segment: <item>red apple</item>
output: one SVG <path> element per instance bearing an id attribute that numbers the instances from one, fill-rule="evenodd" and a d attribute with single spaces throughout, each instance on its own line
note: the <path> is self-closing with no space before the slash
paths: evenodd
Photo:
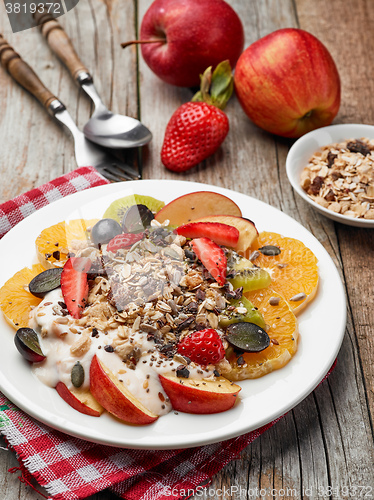
<path id="1" fill-rule="evenodd" d="M 234 77 L 235 89 L 239 100 L 245 112 L 256 125 L 272 133 L 287 137 L 298 137 L 314 129 L 330 124 L 338 112 L 340 104 L 340 78 L 334 62 L 326 47 L 315 37 L 308 32 L 298 29 L 287 28 L 275 31 L 252 44 L 243 52 L 238 61 Z"/>
<path id="2" fill-rule="evenodd" d="M 59 382 L 56 387 L 56 389 L 61 398 L 71 406 L 71 407 L 80 412 L 92 416 L 99 417 L 104 411 L 103 407 L 99 404 L 88 390 L 76 389 L 69 390 L 63 382 Z"/>
<path id="3" fill-rule="evenodd" d="M 158 416 L 149 411 L 134 395 L 130 393 L 123 383 L 119 381 L 109 369 L 95 355 L 92 360 L 90 368 L 90 389 L 92 394 L 101 405 L 110 413 L 127 423 L 139 425 L 146 425 L 152 423 L 157 420 Z"/>
<path id="4" fill-rule="evenodd" d="M 155 0 L 145 14 L 141 24 L 140 35 L 142 55 L 146 63 L 157 76 L 166 82 L 174 85 L 186 87 L 198 86 L 200 82 L 200 75 L 210 66 L 216 67 L 218 63 L 228 59 L 233 68 L 243 50 L 244 42 L 244 33 L 242 24 L 238 16 L 231 6 L 222 0 Z M 156 41 L 160 43 L 142 43 L 146 41 Z"/>
<path id="5" fill-rule="evenodd" d="M 166 205 L 156 214 L 155 219 L 161 223 L 168 219 L 172 226 L 179 226 L 205 216 L 222 214 L 227 215 L 242 216 L 241 211 L 234 201 L 227 197 L 218 193 L 207 191 L 198 191 L 183 195 L 175 199 Z"/>
<path id="6" fill-rule="evenodd" d="M 159 375 L 161 383 L 171 403 L 174 410 L 196 414 L 211 414 L 226 411 L 233 407 L 237 399 L 238 394 L 241 389 L 241 387 L 231 382 L 223 377 L 219 377 L 213 380 L 198 380 L 181 378 L 173 376 Z"/>

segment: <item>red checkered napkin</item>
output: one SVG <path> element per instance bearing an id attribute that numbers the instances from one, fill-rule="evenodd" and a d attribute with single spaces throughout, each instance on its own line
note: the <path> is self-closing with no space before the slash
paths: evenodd
<path id="1" fill-rule="evenodd" d="M 19 222 L 42 207 L 66 196 L 89 188 L 109 183 L 106 179 L 102 176 L 92 167 L 81 167 L 71 172 L 17 197 L 0 205 L 0 239 Z"/>
<path id="2" fill-rule="evenodd" d="M 5 438 L 10 448 L 16 452 L 22 472 L 22 479 L 28 482 L 32 477 L 46 489 L 51 498 L 58 500 L 82 499 L 108 488 L 123 499 L 130 500 L 159 500 L 180 499 L 189 496 L 203 484 L 209 484 L 211 477 L 237 456 L 250 443 L 278 421 L 279 419 L 251 433 L 223 442 L 190 449 L 157 451 L 120 449 L 92 443 L 71 437 L 48 427 L 36 421 L 24 413 L 0 393 L 0 432 Z M 80 168 L 70 173 L 1 205 L 0 206 L 0 235 L 2 236 L 24 218 L 43 206 L 66 195 L 108 182 L 92 168 Z"/>
<path id="3" fill-rule="evenodd" d="M 16 407 L 0 393 L 0 431 L 16 454 L 27 479 L 30 474 L 47 490 L 51 498 L 61 500 L 81 499 L 108 488 L 125 500 L 161 500 L 180 499 L 191 494 L 203 483 L 208 484 L 211 477 L 239 454 L 242 450 L 275 422 L 248 434 L 227 441 L 192 449 L 156 451 L 122 449 L 95 444 L 65 435 L 33 420 Z"/>

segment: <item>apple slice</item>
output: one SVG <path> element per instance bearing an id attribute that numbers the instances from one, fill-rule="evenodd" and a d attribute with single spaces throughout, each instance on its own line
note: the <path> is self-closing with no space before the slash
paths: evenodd
<path id="1" fill-rule="evenodd" d="M 178 226 L 195 220 L 202 217 L 213 215 L 230 215 L 240 217 L 242 214 L 240 208 L 229 198 L 218 193 L 207 191 L 199 191 L 184 195 L 175 199 L 166 205 L 156 214 L 155 219 L 161 223 L 169 219 L 171 226 Z"/>
<path id="2" fill-rule="evenodd" d="M 194 221 L 195 223 L 200 222 L 215 222 L 224 224 L 238 228 L 239 234 L 239 239 L 234 249 L 239 253 L 245 253 L 250 247 L 258 237 L 258 232 L 254 223 L 248 219 L 241 217 L 225 215 L 208 215 L 210 216 L 205 216 Z"/>
<path id="3" fill-rule="evenodd" d="M 223 412 L 228 410 L 234 406 L 241 387 L 231 382 L 223 377 L 219 377 L 213 380 L 198 380 L 181 378 L 173 376 L 158 375 L 164 390 L 169 398 L 174 410 L 196 414 L 209 414 Z"/>
<path id="4" fill-rule="evenodd" d="M 78 389 L 76 388 L 69 390 L 67 386 L 61 381 L 57 384 L 56 389 L 61 398 L 66 402 L 73 408 L 81 413 L 96 417 L 98 417 L 102 414 L 104 410 L 102 406 L 97 402 L 89 390 Z"/>
<path id="5" fill-rule="evenodd" d="M 135 396 L 130 393 L 123 383 L 121 383 L 107 367 L 94 354 L 90 368 L 90 389 L 92 394 L 103 407 L 110 413 L 127 423 L 139 425 L 145 425 L 150 424 L 157 420 L 158 416 L 149 411 Z"/>

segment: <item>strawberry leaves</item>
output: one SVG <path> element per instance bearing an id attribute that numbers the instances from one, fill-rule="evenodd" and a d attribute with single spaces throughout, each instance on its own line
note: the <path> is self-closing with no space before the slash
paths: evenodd
<path id="1" fill-rule="evenodd" d="M 212 74 L 212 67 L 207 68 L 201 77 L 201 85 L 200 90 L 196 93 L 192 99 L 192 102 L 204 102 L 213 105 L 222 110 L 224 109 L 234 90 L 234 84 L 231 67 L 229 61 L 225 60 L 218 65 L 217 66 Z"/>

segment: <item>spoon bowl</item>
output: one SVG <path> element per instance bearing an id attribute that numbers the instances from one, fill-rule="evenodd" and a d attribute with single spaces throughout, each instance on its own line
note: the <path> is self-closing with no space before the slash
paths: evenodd
<path id="1" fill-rule="evenodd" d="M 42 33 L 51 48 L 67 67 L 71 75 L 94 102 L 95 109 L 93 115 L 83 128 L 83 133 L 90 141 L 105 147 L 118 149 L 133 148 L 145 145 L 152 139 L 152 135 L 148 128 L 143 125 L 140 121 L 134 118 L 113 113 L 106 108 L 96 90 L 93 83 L 93 79 L 88 70 L 82 62 L 76 52 L 70 39 L 60 24 L 50 14 L 40 13 L 36 13 L 35 17 L 40 27 Z"/>
<path id="2" fill-rule="evenodd" d="M 117 149 L 139 147 L 148 143 L 152 138 L 152 134 L 147 127 L 137 120 L 131 117 L 111 113 L 108 109 L 106 113 L 95 113 L 85 125 L 83 129 L 84 134 L 89 140 L 105 147 Z"/>
<path id="3" fill-rule="evenodd" d="M 82 88 L 90 97 L 93 101 L 95 106 L 95 110 L 91 118 L 85 125 L 83 129 L 84 135 L 91 141 L 105 147 L 121 149 L 139 147 L 148 143 L 152 138 L 152 132 L 138 120 L 131 117 L 113 113 L 106 108 L 96 90 L 89 74 L 81 73 L 78 77 L 78 83 L 80 83 Z"/>

